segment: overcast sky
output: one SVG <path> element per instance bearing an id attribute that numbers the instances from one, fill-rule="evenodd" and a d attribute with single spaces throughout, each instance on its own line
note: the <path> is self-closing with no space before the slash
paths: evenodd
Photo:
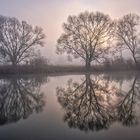
<path id="1" fill-rule="evenodd" d="M 42 27 L 46 36 L 46 44 L 44 48 L 42 50 L 42 54 L 49 58 L 51 63 L 58 64 L 66 61 L 64 56 L 57 56 L 55 53 L 55 48 L 57 39 L 58 39 L 62 32 L 62 23 L 66 21 L 68 15 L 76 15 L 81 12 L 84 11 L 98 11 L 106 13 L 104 14 L 109 14 L 112 18 L 116 18 L 120 17 L 125 14 L 129 13 L 133 13 L 140 14 L 140 0 L 0 0 L 0 14 L 2 15 L 16 17 L 21 20 L 25 20 L 29 23 L 33 25 L 37 25 Z"/>

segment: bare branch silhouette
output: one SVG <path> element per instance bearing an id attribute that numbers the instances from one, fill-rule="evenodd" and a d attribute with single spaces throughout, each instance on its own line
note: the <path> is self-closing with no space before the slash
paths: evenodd
<path id="1" fill-rule="evenodd" d="M 118 40 L 117 44 L 120 48 L 121 49 L 127 49 L 129 50 L 134 61 L 137 67 L 138 63 L 138 61 L 140 57 L 140 47 L 139 42 L 140 44 L 140 38 L 138 30 L 140 23 L 140 17 L 138 15 L 134 14 L 129 14 L 122 17 L 122 18 L 117 21 L 117 28 L 116 32 L 117 42 Z"/>
<path id="2" fill-rule="evenodd" d="M 15 78 L 14 79 L 4 80 L 0 80 L 0 123 L 1 125 L 6 124 L 11 122 L 15 122 L 21 119 L 25 119 L 29 117 L 32 113 L 36 112 L 38 113 L 42 111 L 43 107 L 45 104 L 44 97 L 43 93 L 40 93 L 40 89 L 41 83 L 36 81 L 35 79 L 31 79 L 27 78 L 26 79 L 22 78 L 19 79 Z"/>
<path id="3" fill-rule="evenodd" d="M 67 21 L 68 22 L 63 24 L 64 32 L 58 40 L 57 49 L 57 53 L 60 54 L 65 52 L 75 58 L 82 58 L 86 64 L 86 67 L 89 68 L 91 64 L 92 61 L 101 62 L 101 61 L 104 57 L 104 56 L 108 51 L 109 47 L 110 46 L 106 44 L 109 43 L 110 40 L 113 32 L 113 25 L 114 25 L 109 16 L 99 12 L 94 13 L 84 12 L 86 13 L 81 13 L 77 16 L 69 16 Z"/>
<path id="4" fill-rule="evenodd" d="M 102 80 L 96 76 L 93 80 L 90 76 L 91 75 L 86 75 L 85 80 L 80 84 L 77 82 L 73 82 L 71 79 L 68 83 L 68 87 L 66 88 L 57 87 L 57 94 L 59 103 L 60 103 L 65 110 L 65 114 L 64 121 L 68 122 L 69 127 L 78 128 L 81 130 L 88 131 L 88 130 L 97 131 L 103 129 L 107 129 L 115 118 L 114 108 L 112 104 L 111 106 L 110 100 L 111 102 L 111 96 L 117 89 L 114 87 L 109 86 L 109 84 L 108 80 Z"/>
<path id="5" fill-rule="evenodd" d="M 118 120 L 122 122 L 124 124 L 122 125 L 130 126 L 137 125 L 138 123 L 138 118 L 136 116 L 136 112 L 135 108 L 138 101 L 139 99 L 140 101 L 140 87 L 139 89 L 140 83 L 136 80 L 138 80 L 137 77 L 135 77 L 132 84 L 131 88 L 125 93 L 121 93 L 121 94 L 118 105 L 117 104 L 118 116 Z"/>
<path id="6" fill-rule="evenodd" d="M 18 19 L 9 17 L 0 16 L 0 53 L 1 59 L 5 62 L 9 62 L 13 64 L 11 65 L 16 65 L 23 62 L 28 60 L 34 56 L 36 52 L 35 53 L 35 48 L 38 46 L 43 46 L 44 43 L 43 40 L 45 38 L 45 34 L 44 36 L 43 32 L 42 28 L 35 26 L 37 27 L 33 27 L 26 22 L 24 21 L 20 22 Z"/>

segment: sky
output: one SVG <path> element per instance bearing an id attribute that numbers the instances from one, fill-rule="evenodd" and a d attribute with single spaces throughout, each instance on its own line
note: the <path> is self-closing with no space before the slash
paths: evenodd
<path id="1" fill-rule="evenodd" d="M 66 22 L 68 16 L 71 15 L 77 15 L 81 12 L 88 11 L 92 11 L 94 12 L 99 11 L 110 15 L 112 19 L 115 19 L 129 13 L 133 13 L 140 14 L 140 0 L 0 0 L 0 14 L 6 16 L 15 17 L 19 19 L 20 21 L 23 20 L 27 21 L 30 24 L 34 26 L 36 25 L 42 27 L 44 32 L 46 36 L 45 43 L 45 45 L 41 50 L 42 55 L 48 58 L 52 64 L 69 64 L 65 55 L 56 55 L 56 46 L 57 40 L 63 31 L 62 26 L 63 23 Z M 74 61 L 77 62 L 79 61 Z"/>

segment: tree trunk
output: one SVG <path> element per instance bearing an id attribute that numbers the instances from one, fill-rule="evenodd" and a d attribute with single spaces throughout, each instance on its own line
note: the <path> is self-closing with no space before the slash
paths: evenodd
<path id="1" fill-rule="evenodd" d="M 89 74 L 85 74 L 86 84 L 86 85 L 90 86 L 89 85 L 91 79 L 90 78 L 90 74 L 88 73 Z"/>
<path id="2" fill-rule="evenodd" d="M 133 57 L 136 67 L 138 66 L 138 63 L 134 54 L 133 53 Z"/>
<path id="3" fill-rule="evenodd" d="M 12 66 L 15 67 L 17 66 L 17 63 L 14 61 L 12 61 Z"/>
<path id="4" fill-rule="evenodd" d="M 91 62 L 88 60 L 86 60 L 86 68 L 88 71 L 91 67 Z"/>

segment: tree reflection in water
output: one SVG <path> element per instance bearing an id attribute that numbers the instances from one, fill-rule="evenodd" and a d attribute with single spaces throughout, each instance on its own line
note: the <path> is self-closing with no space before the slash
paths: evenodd
<path id="1" fill-rule="evenodd" d="M 90 75 L 86 75 L 84 81 L 83 79 L 82 83 L 74 82 L 71 80 L 69 80 L 67 89 L 59 87 L 57 89 L 57 94 L 59 103 L 65 108 L 66 112 L 64 119 L 64 121 L 67 121 L 70 128 L 71 127 L 78 128 L 82 130 L 88 131 L 89 130 L 93 130 L 107 129 L 110 125 L 114 119 L 114 115 L 115 115 L 113 111 L 115 106 L 111 106 L 110 100 L 112 99 L 111 95 L 112 93 L 113 95 L 116 90 L 114 87 L 109 85 L 109 80 L 103 80 L 98 77 L 98 76 L 91 78 Z"/>
<path id="2" fill-rule="evenodd" d="M 126 126 L 130 126 L 137 125 L 138 123 L 138 118 L 136 116 L 136 106 L 140 99 L 140 82 L 138 78 L 136 76 L 133 81 L 131 86 L 130 87 L 126 93 L 126 91 L 121 93 L 120 95 L 121 95 L 119 99 L 119 103 L 117 105 L 118 116 L 117 116 L 119 121 L 123 123 L 122 124 Z"/>
<path id="3" fill-rule="evenodd" d="M 134 79 L 131 89 L 127 92 L 122 90 L 108 78 L 103 78 L 103 76 L 95 76 L 91 77 L 90 75 L 86 75 L 84 81 L 83 79 L 81 83 L 77 82 L 74 82 L 71 78 L 68 82 L 68 84 L 66 88 L 61 87 L 57 87 L 57 93 L 58 101 L 62 106 L 65 110 L 64 121 L 68 123 L 69 127 L 76 128 L 81 129 L 79 130 L 90 131 L 88 130 L 96 131 L 109 128 L 109 127 L 113 122 L 117 121 L 122 122 L 123 126 L 124 125 L 130 126 L 137 123 L 134 106 L 136 102 L 140 97 L 135 96 L 140 94 L 139 82 L 137 82 L 137 78 Z M 120 86 L 122 86 L 121 83 Z"/>
<path id="4" fill-rule="evenodd" d="M 3 125 L 7 123 L 14 122 L 15 122 L 21 119 L 25 119 L 29 117 L 29 115 L 30 115 L 35 112 L 37 113 L 41 111 L 42 111 L 43 107 L 45 104 L 44 98 L 44 94 L 42 93 L 40 93 L 40 87 L 43 81 L 38 78 L 39 79 L 33 78 L 15 78 L 14 76 L 14 78 L 6 80 L 5 79 L 1 80 L 0 81 L 0 125 Z"/>

